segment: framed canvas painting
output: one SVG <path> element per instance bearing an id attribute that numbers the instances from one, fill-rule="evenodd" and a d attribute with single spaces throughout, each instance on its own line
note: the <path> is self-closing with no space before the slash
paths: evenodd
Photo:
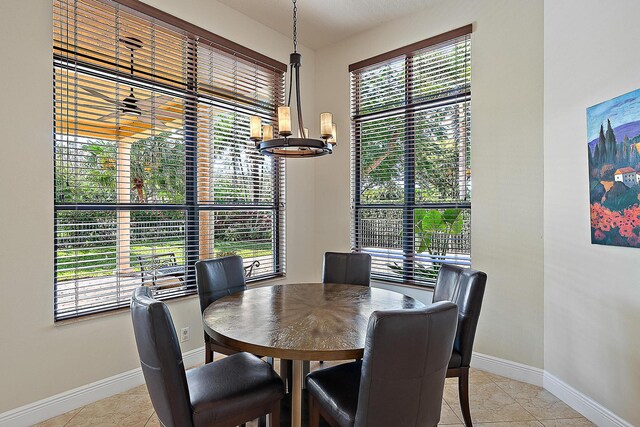
<path id="1" fill-rule="evenodd" d="M 640 89 L 590 107 L 587 112 L 588 154 L 591 221 L 591 241 L 595 244 L 631 247 L 640 247 Z"/>

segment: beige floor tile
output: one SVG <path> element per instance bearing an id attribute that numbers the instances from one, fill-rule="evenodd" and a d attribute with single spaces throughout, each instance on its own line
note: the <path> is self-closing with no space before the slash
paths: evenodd
<path id="1" fill-rule="evenodd" d="M 491 381 L 490 383 L 470 384 L 469 387 L 469 397 L 471 403 L 490 403 L 497 407 L 501 406 L 505 404 L 515 403 L 515 400 L 497 385 Z M 459 405 L 459 397 L 457 385 L 445 385 L 444 394 L 444 399 L 450 406 L 455 404 Z"/>
<path id="2" fill-rule="evenodd" d="M 504 377 L 491 373 L 483 371 L 481 371 L 487 379 L 489 379 L 495 383 L 507 381 L 511 381 L 511 379 Z"/>
<path id="3" fill-rule="evenodd" d="M 122 393 L 119 394 L 121 395 L 143 395 L 148 396 L 148 390 L 146 384 L 141 385 L 133 388 L 126 391 Z"/>
<path id="4" fill-rule="evenodd" d="M 573 427 L 594 426 L 554 396 L 541 388 L 477 370 L 471 369 L 470 374 L 470 392 L 471 412 L 474 423 L 478 427 L 558 427 L 562 426 Z M 37 425 L 41 427 L 86 426 L 125 426 L 156 427 L 161 426 L 151 405 L 146 386 L 142 385 L 122 393 L 48 420 Z M 462 418 L 458 397 L 457 379 L 451 378 L 446 381 L 440 425 L 451 427 L 462 427 Z M 337 365 L 348 361 L 326 362 L 321 365 L 313 361 L 310 369 L 315 370 Z M 255 427 L 258 423 L 248 423 L 248 427 Z"/>
<path id="5" fill-rule="evenodd" d="M 145 425 L 144 427 L 162 427 L 162 426 L 156 414 L 154 412 Z"/>
<path id="6" fill-rule="evenodd" d="M 78 414 L 74 416 L 66 426 L 68 427 L 89 426 L 144 426 L 153 413 L 153 409 L 146 388 L 137 387 L 126 392 L 90 404 L 82 408 Z"/>
<path id="7" fill-rule="evenodd" d="M 549 392 L 540 387 L 512 380 L 497 383 L 499 387 L 512 397 L 529 412 L 539 420 L 581 418 L 581 415 Z"/>
<path id="8" fill-rule="evenodd" d="M 49 419 L 45 421 L 34 425 L 34 427 L 62 427 L 66 425 L 82 408 L 79 408 L 53 418 Z"/>
<path id="9" fill-rule="evenodd" d="M 506 422 L 484 423 L 474 423 L 474 427 L 544 427 L 539 421 L 515 421 L 513 422 Z"/>
<path id="10" fill-rule="evenodd" d="M 485 384 L 470 384 L 469 388 L 470 392 L 470 410 L 474 423 L 491 422 L 524 421 L 533 421 L 536 419 L 510 396 L 494 383 L 487 383 Z M 448 385 L 445 388 L 444 398 L 456 415 L 462 420 L 462 416 L 457 394 L 457 387 Z"/>
<path id="11" fill-rule="evenodd" d="M 476 369 L 471 369 L 469 376 L 469 384 L 482 384 L 489 383 L 493 382 L 492 378 L 492 374 L 487 373 Z M 446 378 L 446 385 L 456 385 L 457 387 L 458 381 L 458 377 Z"/>
<path id="12" fill-rule="evenodd" d="M 439 425 L 456 425 L 461 423 L 461 420 L 457 417 L 453 411 L 446 402 L 443 401 L 442 405 L 441 414 Z"/>
<path id="13" fill-rule="evenodd" d="M 502 377 L 483 371 L 471 368 L 469 376 L 469 384 L 483 384 L 498 381 L 502 381 L 504 377 Z"/>
<path id="14" fill-rule="evenodd" d="M 581 418 L 564 419 L 546 420 L 541 420 L 542 424 L 546 427 L 581 427 L 596 426 L 584 417 Z"/>
<path id="15" fill-rule="evenodd" d="M 494 409 L 485 406 L 473 405 L 470 406 L 470 410 L 473 423 L 476 425 L 480 423 L 492 423 L 505 422 L 509 423 L 513 422 L 530 421 L 536 421 L 534 417 L 521 406 L 515 402 L 510 404 L 506 404 Z M 461 419 L 463 418 L 461 411 L 460 405 L 454 404 L 455 405 L 450 405 L 455 414 Z"/>

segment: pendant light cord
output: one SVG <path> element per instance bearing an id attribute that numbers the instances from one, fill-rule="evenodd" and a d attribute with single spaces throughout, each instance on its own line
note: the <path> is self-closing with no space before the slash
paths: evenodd
<path id="1" fill-rule="evenodd" d="M 294 53 L 297 53 L 297 4 L 297 0 L 293 0 L 293 39 Z"/>
<path id="2" fill-rule="evenodd" d="M 297 0 L 292 0 L 293 4 L 293 20 L 292 18 L 293 26 L 293 41 L 294 53 L 297 53 Z M 291 106 L 291 101 L 293 86 L 293 79 L 294 69 L 291 64 L 289 74 L 289 89 L 287 99 L 287 106 Z"/>
<path id="3" fill-rule="evenodd" d="M 289 90 L 287 102 L 287 106 L 291 107 L 291 99 L 294 88 L 294 78 L 295 80 L 295 91 L 298 122 L 299 133 L 301 138 L 305 138 L 303 117 L 302 116 L 302 109 L 300 95 L 300 59 L 298 54 L 297 60 L 292 60 L 290 64 L 289 83 Z M 297 53 L 297 0 L 292 0 L 293 4 L 293 40 L 294 52 L 292 55 L 292 59 Z"/>

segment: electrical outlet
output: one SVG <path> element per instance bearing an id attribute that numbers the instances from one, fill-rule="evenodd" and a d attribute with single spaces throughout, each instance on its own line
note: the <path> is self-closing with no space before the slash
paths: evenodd
<path id="1" fill-rule="evenodd" d="M 190 329 L 189 327 L 185 327 L 180 330 L 180 342 L 184 342 L 189 341 L 190 337 Z"/>

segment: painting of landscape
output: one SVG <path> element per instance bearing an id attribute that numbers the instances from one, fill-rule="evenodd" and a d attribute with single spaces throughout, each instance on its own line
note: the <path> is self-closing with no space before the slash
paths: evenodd
<path id="1" fill-rule="evenodd" d="M 591 242 L 596 244 L 633 247 L 640 247 L 640 88 L 587 109 L 588 155 L 590 192 Z"/>

